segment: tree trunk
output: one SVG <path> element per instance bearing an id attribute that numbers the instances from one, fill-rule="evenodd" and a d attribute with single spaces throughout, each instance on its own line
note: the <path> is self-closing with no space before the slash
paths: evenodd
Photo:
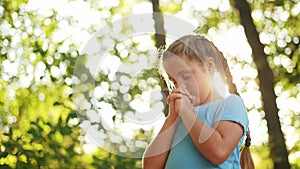
<path id="1" fill-rule="evenodd" d="M 158 48 L 165 45 L 166 43 L 166 33 L 164 27 L 164 21 L 163 16 L 160 9 L 159 8 L 159 0 L 151 0 L 153 8 L 153 18 L 155 23 L 154 27 L 155 25 L 155 46 Z M 162 90 L 164 97 L 164 101 L 166 98 L 169 94 L 168 88 L 166 82 L 162 76 L 160 74 L 160 81 L 162 85 Z M 164 112 L 165 116 L 167 116 L 169 111 L 169 109 L 168 105 L 164 103 L 164 107 L 165 105 Z"/>
<path id="2" fill-rule="evenodd" d="M 155 23 L 155 37 L 156 47 L 158 48 L 166 44 L 165 41 L 166 36 L 164 35 L 166 34 L 164 28 L 164 23 L 163 16 L 160 9 L 159 8 L 159 0 L 151 0 L 153 8 L 153 16 Z"/>
<path id="3" fill-rule="evenodd" d="M 263 104 L 265 113 L 265 119 L 267 120 L 267 124 L 269 137 L 269 144 L 271 152 L 270 156 L 271 156 L 274 165 L 274 169 L 290 169 L 290 165 L 288 159 L 288 153 L 286 148 L 284 136 L 281 129 L 281 126 L 278 114 L 278 109 L 276 103 L 276 96 L 274 90 L 274 82 L 273 73 L 268 64 L 266 55 L 264 52 L 264 45 L 260 42 L 259 38 L 259 34 L 256 29 L 251 16 L 250 6 L 246 0 L 234 0 L 235 7 L 239 12 L 240 17 L 240 21 L 245 30 L 245 34 L 247 38 L 248 42 L 252 49 L 252 55 L 258 71 L 259 86 L 261 91 Z"/>

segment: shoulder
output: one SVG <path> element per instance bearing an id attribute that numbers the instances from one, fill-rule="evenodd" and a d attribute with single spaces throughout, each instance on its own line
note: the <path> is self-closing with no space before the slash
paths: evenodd
<path id="1" fill-rule="evenodd" d="M 244 127 L 244 131 L 247 131 L 248 124 L 249 124 L 246 108 L 243 100 L 240 96 L 233 94 L 232 94 L 224 98 L 224 110 L 222 115 L 221 120 L 225 120 L 234 121 L 240 124 Z"/>
<path id="2" fill-rule="evenodd" d="M 235 94 L 232 94 L 224 98 L 227 105 L 228 104 L 240 104 L 244 106 L 244 104 L 243 99 L 239 96 Z"/>
<path id="3" fill-rule="evenodd" d="M 225 110 L 227 109 L 227 110 L 229 109 L 232 113 L 233 111 L 233 113 L 237 111 L 240 112 L 246 112 L 246 110 L 245 105 L 243 99 L 239 96 L 235 94 L 232 94 L 224 98 Z"/>

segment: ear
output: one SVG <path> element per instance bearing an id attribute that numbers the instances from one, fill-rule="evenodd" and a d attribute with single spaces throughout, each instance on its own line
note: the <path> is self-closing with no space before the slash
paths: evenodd
<path id="1" fill-rule="evenodd" d="M 208 57 L 205 59 L 205 63 L 204 63 L 206 70 L 210 73 L 214 73 L 216 69 L 215 62 L 213 58 L 214 57 Z"/>

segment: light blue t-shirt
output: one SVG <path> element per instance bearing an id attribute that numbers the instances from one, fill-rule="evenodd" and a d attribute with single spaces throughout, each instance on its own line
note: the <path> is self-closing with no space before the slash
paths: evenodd
<path id="1" fill-rule="evenodd" d="M 223 120 L 233 121 L 238 123 L 242 126 L 244 130 L 244 134 L 238 143 L 238 144 L 232 153 L 225 162 L 219 165 L 215 165 L 205 158 L 198 150 L 194 144 L 182 121 L 177 128 L 173 139 L 172 146 L 164 169 L 240 169 L 240 156 L 239 151 L 244 139 L 244 137 L 248 128 L 249 121 L 246 113 L 246 109 L 242 98 L 234 94 L 231 95 L 222 99 L 218 100 L 195 107 L 194 111 L 201 120 L 207 125 L 211 127 L 217 122 Z"/>

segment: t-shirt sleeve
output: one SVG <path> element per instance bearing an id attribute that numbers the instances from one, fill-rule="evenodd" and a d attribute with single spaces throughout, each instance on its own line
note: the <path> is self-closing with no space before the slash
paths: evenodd
<path id="1" fill-rule="evenodd" d="M 244 129 L 244 133 L 247 132 L 248 128 L 249 122 L 244 103 L 241 97 L 233 94 L 234 95 L 231 95 L 226 99 L 224 107 L 224 110 L 221 116 L 221 120 L 233 121 L 240 124 L 243 128 Z"/>

